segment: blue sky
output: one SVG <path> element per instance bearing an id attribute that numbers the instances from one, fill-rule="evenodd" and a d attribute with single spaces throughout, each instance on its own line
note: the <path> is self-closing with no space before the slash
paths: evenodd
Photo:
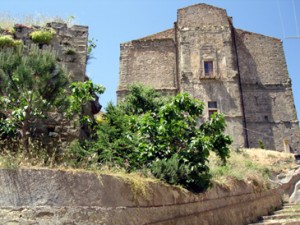
<path id="1" fill-rule="evenodd" d="M 284 47 L 289 73 L 292 80 L 294 97 L 299 119 L 300 117 L 300 39 L 286 39 L 287 36 L 299 36 L 300 24 L 300 0 L 185 0 L 90 0 L 86 1 L 80 0 L 28 0 L 24 1 L 16 0 L 0 0 L 1 4 L 0 12 L 5 13 L 10 13 L 16 16 L 43 14 L 50 16 L 59 16 L 63 17 L 76 16 L 75 23 L 89 26 L 89 33 L 90 37 L 98 40 L 96 49 L 94 52 L 94 58 L 88 66 L 87 72 L 94 82 L 102 84 L 107 88 L 106 92 L 100 98 L 100 102 L 105 107 L 108 101 L 116 102 L 116 91 L 118 83 L 119 61 L 119 43 L 128 41 L 162 31 L 162 30 L 171 28 L 176 20 L 177 9 L 185 7 L 193 4 L 206 3 L 226 9 L 229 16 L 233 17 L 234 26 L 245 30 L 279 38 L 283 40 Z"/>

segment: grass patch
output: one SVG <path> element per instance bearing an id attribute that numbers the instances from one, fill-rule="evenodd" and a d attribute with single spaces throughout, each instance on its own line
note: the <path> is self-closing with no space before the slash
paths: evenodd
<path id="1" fill-rule="evenodd" d="M 292 206 L 288 208 L 283 209 L 284 211 L 284 213 L 289 213 L 293 212 L 300 211 L 300 204 L 296 204 L 298 205 Z"/>
<path id="2" fill-rule="evenodd" d="M 0 35 L 0 48 L 9 47 L 15 47 L 23 45 L 23 42 L 20 40 L 15 40 L 10 36 L 2 35 L 4 36 Z"/>
<path id="3" fill-rule="evenodd" d="M 39 30 L 32 32 L 30 35 L 31 38 L 34 43 L 41 44 L 50 44 L 50 43 L 53 38 L 54 33 L 50 31 L 46 30 Z"/>
<path id="4" fill-rule="evenodd" d="M 66 147 L 52 147 L 50 151 L 38 143 L 31 143 L 30 154 L 26 154 L 17 143 L 10 143 L 9 148 L 0 144 L 0 168 L 8 168 L 12 169 L 23 168 L 39 168 L 57 169 L 69 171 L 87 171 L 114 176 L 125 181 L 131 186 L 135 199 L 141 197 L 147 200 L 151 195 L 149 183 L 157 182 L 161 182 L 152 175 L 149 170 L 142 170 L 128 174 L 125 169 L 120 168 L 115 165 L 100 165 L 97 161 L 96 153 L 88 155 L 83 160 L 79 161 L 77 156 L 87 154 L 79 148 L 79 144 L 75 142 L 72 146 Z M 296 163 L 292 154 L 266 150 L 256 149 L 243 149 L 240 151 L 231 151 L 231 155 L 226 165 L 222 165 L 222 162 L 212 153 L 209 159 L 210 172 L 213 177 L 213 181 L 227 188 L 234 186 L 237 180 L 242 180 L 253 185 L 256 190 L 261 190 L 271 188 L 269 178 L 274 175 L 290 170 L 296 167 Z M 69 151 L 72 147 L 72 152 Z M 12 151 L 18 149 L 18 151 Z"/>
<path id="5" fill-rule="evenodd" d="M 48 148 L 44 147 L 42 143 L 37 141 L 33 143 L 31 141 L 29 144 L 29 153 L 26 153 L 26 151 L 18 141 L 4 142 L 6 141 L 0 141 L 0 168 L 3 169 L 11 168 L 9 169 L 26 168 L 58 168 L 65 164 L 63 162 L 62 146 L 55 145 L 54 143 L 50 143 Z"/>
<path id="6" fill-rule="evenodd" d="M 132 190 L 135 199 L 141 197 L 144 199 L 149 199 L 151 191 L 149 187 L 149 183 L 158 182 L 162 182 L 154 177 L 148 170 L 144 170 L 128 173 L 122 168 L 110 164 L 102 165 L 98 164 L 91 154 L 83 160 L 79 161 L 74 152 L 69 151 L 75 151 L 79 154 L 83 154 L 80 149 L 75 148 L 79 146 L 77 142 L 72 143 L 71 146 L 52 148 L 50 150 L 42 146 L 41 142 L 30 142 L 29 153 L 28 155 L 25 150 L 20 147 L 20 143 L 16 142 L 10 142 L 8 147 L 7 143 L 0 142 L 0 169 L 18 169 L 22 168 L 29 169 L 52 169 L 63 170 L 71 172 L 92 172 L 98 174 L 103 174 L 113 176 L 118 178 L 129 184 Z M 17 151 L 8 150 L 13 149 Z"/>
<path id="7" fill-rule="evenodd" d="M 222 165 L 222 162 L 212 153 L 209 159 L 209 163 L 210 171 L 213 177 L 213 181 L 224 185 L 229 182 L 227 181 L 232 178 L 245 181 L 253 185 L 258 188 L 270 188 L 270 184 L 269 180 L 273 175 L 285 172 L 296 167 L 295 160 L 293 154 L 268 150 L 258 149 L 243 149 L 239 151 L 231 151 L 230 157 L 226 165 Z"/>
<path id="8" fill-rule="evenodd" d="M 140 171 L 129 173 L 128 173 L 123 169 L 114 167 L 114 168 L 103 166 L 97 171 L 101 174 L 104 174 L 113 176 L 118 178 L 124 181 L 129 184 L 132 190 L 135 199 L 138 199 L 138 197 L 142 197 L 144 199 L 149 199 L 150 197 L 151 191 L 149 187 L 150 182 L 151 183 L 156 183 L 161 182 L 161 181 L 155 178 L 149 173 L 146 174 L 145 171 Z"/>

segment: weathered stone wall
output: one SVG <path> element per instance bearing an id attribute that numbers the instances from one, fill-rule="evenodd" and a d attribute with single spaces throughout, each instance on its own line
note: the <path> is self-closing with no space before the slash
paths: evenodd
<path id="1" fill-rule="evenodd" d="M 51 48 L 56 51 L 58 60 L 58 62 L 65 66 L 70 74 L 71 81 L 84 81 L 88 79 L 86 76 L 87 49 L 88 35 L 88 27 L 76 25 L 69 27 L 63 23 L 52 22 L 47 24 L 46 27 L 29 27 L 22 25 L 15 25 L 15 33 L 12 35 L 14 39 L 23 41 L 25 46 L 28 46 L 34 44 L 30 36 L 33 31 L 41 29 L 52 29 L 55 33 L 53 38 L 49 44 L 39 44 L 39 48 Z M 54 141 L 55 142 L 59 139 L 64 142 L 66 141 L 70 141 L 80 136 L 84 136 L 88 133 L 83 129 L 74 128 L 73 122 L 66 120 L 64 116 L 56 113 L 49 112 L 49 117 L 45 120 L 30 125 L 37 131 L 35 133 L 43 137 L 43 141 L 48 142 Z M 87 105 L 85 108 L 85 113 L 92 116 L 92 105 Z M 99 111 L 101 107 L 97 101 L 92 104 L 96 107 Z"/>
<path id="2" fill-rule="evenodd" d="M 177 19 L 173 33 L 169 30 L 140 39 L 138 44 L 148 46 L 146 41 L 153 40 L 157 43 L 162 43 L 158 47 L 167 54 L 171 50 L 165 49 L 171 46 L 171 42 L 163 42 L 167 38 L 173 37 L 175 49 L 171 47 L 172 57 L 162 61 L 162 55 L 148 48 L 133 47 L 133 41 L 121 46 L 120 77 L 120 83 L 118 91 L 118 98 L 126 96 L 126 91 L 129 84 L 138 82 L 155 87 L 157 90 L 161 90 L 162 84 L 170 84 L 174 80 L 174 86 L 179 91 L 186 92 L 205 103 L 203 120 L 208 119 L 208 102 L 216 102 L 218 111 L 224 114 L 228 125 L 226 132 L 234 138 L 233 147 L 247 146 L 256 148 L 260 139 L 266 148 L 296 152 L 300 150 L 299 140 L 300 134 L 291 87 L 291 84 L 287 69 L 281 41 L 277 39 L 236 29 L 233 27 L 231 19 L 227 15 L 225 10 L 204 4 L 198 4 L 178 10 Z M 205 75 L 205 64 L 209 60 L 213 65 L 213 72 L 210 76 Z M 151 61 L 155 62 L 159 59 L 159 64 L 155 63 L 148 65 Z M 170 72 L 171 67 L 176 69 L 174 73 Z M 168 76 L 159 76 L 162 74 L 168 74 Z"/>
<path id="3" fill-rule="evenodd" d="M 182 91 L 190 93 L 192 96 L 203 101 L 205 105 L 204 112 L 204 119 L 208 119 L 208 102 L 211 101 L 217 102 L 218 110 L 224 114 L 228 123 L 226 132 L 234 137 L 233 147 L 244 146 L 245 141 L 244 139 L 241 103 L 240 101 L 241 97 L 237 80 L 238 79 L 235 59 L 233 53 L 234 49 L 231 32 L 231 24 L 227 17 L 225 10 L 205 5 L 199 5 L 178 10 L 178 29 L 179 63 L 179 71 L 181 83 L 180 86 Z M 204 61 L 213 61 L 213 76 L 207 77 L 204 73 Z"/>
<path id="4" fill-rule="evenodd" d="M 282 42 L 278 39 L 269 37 L 240 30 L 236 30 L 239 62 L 245 107 L 245 113 L 248 131 L 249 141 L 250 147 L 258 147 L 258 140 L 262 140 L 266 148 L 271 149 L 283 150 L 283 141 L 287 140 L 292 150 L 296 151 L 300 149 L 299 138 L 294 137 L 299 129 L 290 81 L 284 56 Z"/>
<path id="5" fill-rule="evenodd" d="M 223 26 L 228 27 L 227 15 L 226 10 L 212 6 L 204 4 L 196 4 L 198 5 L 194 5 L 184 8 L 178 10 L 177 15 L 178 24 L 183 27 L 191 27 L 198 28 L 202 26 Z"/>
<path id="6" fill-rule="evenodd" d="M 68 27 L 67 24 L 61 23 L 52 22 L 47 24 L 47 28 L 52 28 L 55 32 L 54 37 L 49 45 L 43 45 L 39 47 L 46 48 L 50 46 L 57 52 L 59 60 L 66 66 L 72 77 L 72 80 L 77 81 L 84 81 L 85 77 L 87 54 L 88 28 L 87 26 L 81 26 L 75 25 L 71 27 Z M 18 40 L 22 40 L 26 46 L 33 44 L 29 34 L 40 27 L 29 27 L 21 25 L 16 25 L 15 29 L 14 38 Z M 72 54 L 68 54 L 68 50 L 72 50 Z"/>
<path id="7" fill-rule="evenodd" d="M 249 184 L 242 182 L 236 182 L 231 189 L 216 185 L 206 193 L 196 195 L 182 189 L 157 183 L 145 183 L 146 195 L 142 195 L 139 189 L 134 189 L 130 182 L 117 177 L 84 172 L 72 172 L 49 170 L 8 170 L 2 169 L 0 173 L 0 210 L 1 224 L 55 224 L 59 225 L 66 224 L 80 225 L 87 224 L 120 225 L 124 224 L 139 225 L 143 224 L 172 225 L 176 224 L 184 225 L 207 224 L 221 225 L 228 224 L 247 224 L 254 221 L 259 217 L 281 206 L 281 189 L 276 189 L 265 191 L 259 191 Z"/>
<path id="8" fill-rule="evenodd" d="M 164 92 L 174 94 L 176 91 L 176 84 L 175 75 L 176 71 L 175 62 L 175 48 L 173 39 L 169 38 L 164 39 L 137 40 L 127 43 L 121 44 L 120 69 L 120 77 L 117 95 L 118 95 L 118 102 L 125 95 L 129 85 L 133 83 L 141 83 L 155 88 Z"/>

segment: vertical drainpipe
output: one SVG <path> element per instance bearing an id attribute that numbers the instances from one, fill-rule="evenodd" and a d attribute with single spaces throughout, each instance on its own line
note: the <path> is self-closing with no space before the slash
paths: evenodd
<path id="1" fill-rule="evenodd" d="M 176 93 L 176 94 L 180 92 L 180 87 L 179 70 L 179 52 L 178 39 L 177 35 L 178 33 L 177 22 L 174 22 L 174 31 L 175 39 L 174 37 L 175 41 L 174 45 L 175 47 L 175 68 L 176 66 L 175 71 L 176 69 L 175 76 L 176 76 L 175 81 L 177 83 L 176 87 L 177 88 Z"/>
<path id="2" fill-rule="evenodd" d="M 241 107 L 242 109 L 243 123 L 245 139 L 245 147 L 248 148 L 249 148 L 249 142 L 247 126 L 245 112 L 244 99 L 243 94 L 243 90 L 242 86 L 240 70 L 239 65 L 238 51 L 237 50 L 236 37 L 235 28 L 234 28 L 232 23 L 230 21 L 231 26 L 232 34 L 234 45 L 235 50 L 236 60 L 238 75 L 238 82 L 240 94 Z"/>

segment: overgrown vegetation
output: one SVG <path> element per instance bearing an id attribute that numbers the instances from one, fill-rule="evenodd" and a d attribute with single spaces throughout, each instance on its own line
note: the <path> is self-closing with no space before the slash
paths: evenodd
<path id="1" fill-rule="evenodd" d="M 231 155 L 228 160 L 226 165 L 222 165 L 222 163 L 216 156 L 212 154 L 209 158 L 209 165 L 212 176 L 214 181 L 220 183 L 224 185 L 228 185 L 228 180 L 243 180 L 251 183 L 259 188 L 269 188 L 271 184 L 270 181 L 273 177 L 280 173 L 283 173 L 296 167 L 296 163 L 293 154 L 262 149 L 242 149 L 238 151 L 231 151 Z"/>
<path id="2" fill-rule="evenodd" d="M 38 26 L 45 27 L 47 23 L 51 22 L 55 22 L 66 23 L 69 27 L 73 25 L 74 23 L 75 17 L 71 15 L 65 18 L 49 16 L 43 15 L 45 14 L 27 15 L 21 15 L 15 16 L 11 14 L 7 13 L 1 13 L 0 16 L 0 28 L 7 30 L 13 28 L 15 24 L 22 24 L 26 26 Z"/>
<path id="3" fill-rule="evenodd" d="M 16 47 L 24 45 L 22 44 L 24 43 L 20 40 L 15 40 L 10 36 L 4 36 L 0 35 L 0 49 L 9 47 L 13 47 L 16 48 Z"/>
<path id="4" fill-rule="evenodd" d="M 130 92 L 124 101 L 116 107 L 109 103 L 102 121 L 95 129 L 97 134 L 97 139 L 95 142 L 83 143 L 76 151 L 81 153 L 82 158 L 91 157 L 101 165 L 108 165 L 121 167 L 130 172 L 147 168 L 157 177 L 173 184 L 179 184 L 195 192 L 203 191 L 210 186 L 210 178 L 211 178 L 207 164 L 207 159 L 211 151 L 215 151 L 220 158 L 225 163 L 229 155 L 229 151 L 228 147 L 232 140 L 227 136 L 223 134 L 225 127 L 225 123 L 224 118 L 220 115 L 216 114 L 212 116 L 211 120 L 198 125 L 199 119 L 203 110 L 203 104 L 197 100 L 190 98 L 187 94 L 181 93 L 174 97 L 163 97 L 152 89 L 137 85 L 130 88 Z"/>
<path id="5" fill-rule="evenodd" d="M 79 115 L 80 122 L 89 122 L 86 117 L 81 116 L 82 106 L 95 98 L 94 93 L 102 94 L 104 91 L 104 87 L 92 84 L 90 81 L 84 82 L 79 82 L 70 84 L 68 72 L 57 62 L 55 52 L 48 50 L 42 50 L 33 45 L 26 49 L 22 47 L 16 49 L 12 48 L 3 49 L 0 53 L 0 109 L 0 138 L 13 140 L 22 138 L 22 146 L 29 154 L 29 137 L 40 135 L 34 130 L 30 129 L 30 122 L 47 118 L 49 112 L 57 111 L 63 114 L 70 119 Z"/>
<path id="6" fill-rule="evenodd" d="M 69 82 L 68 73 L 61 67 L 57 64 L 55 53 L 48 50 L 40 50 L 35 45 L 26 50 L 24 48 L 12 49 L 5 49 L 0 52 L 0 63 L 2 66 L 0 70 L 0 87 L 1 95 L 0 100 L 1 112 L 4 114 L 0 120 L 0 135 L 5 136 L 16 136 L 18 129 L 20 129 L 24 148 L 28 150 L 29 126 L 29 122 L 37 118 L 46 118 L 46 113 L 50 110 L 57 110 L 62 109 L 66 106 L 65 98 L 66 88 Z"/>
<path id="7" fill-rule="evenodd" d="M 50 43 L 52 40 L 54 35 L 54 31 L 50 30 L 35 30 L 37 31 L 33 31 L 30 35 L 31 38 L 34 43 L 39 44 L 50 44 Z"/>
<path id="8" fill-rule="evenodd" d="M 215 152 L 223 163 L 226 163 L 229 153 L 230 138 L 223 134 L 225 127 L 225 122 L 223 116 L 216 114 L 208 121 L 200 123 L 199 119 L 203 109 L 203 104 L 197 100 L 190 98 L 187 94 L 181 93 L 174 97 L 163 97 L 152 89 L 137 85 L 130 88 L 130 92 L 124 101 L 117 106 L 109 104 L 103 117 L 99 124 L 94 127 L 95 134 L 94 141 L 81 142 L 75 141 L 62 153 L 52 157 L 48 153 L 39 157 L 47 165 L 65 165 L 77 168 L 84 168 L 97 169 L 105 167 L 112 169 L 117 168 L 128 172 L 141 171 L 146 174 L 153 176 L 171 184 L 180 185 L 195 192 L 203 191 L 210 186 L 211 175 L 209 171 L 208 160 L 211 151 Z M 81 111 L 81 106 L 92 99 L 91 93 L 96 91 L 102 93 L 105 89 L 93 85 L 91 82 L 71 84 L 70 88 L 71 94 L 68 103 L 68 109 L 65 114 L 69 116 L 71 112 L 77 114 Z M 25 149 L 32 148 L 31 152 L 43 147 L 27 140 Z M 88 123 L 87 119 L 82 117 L 81 123 Z M 26 112 L 27 107 L 21 106 Z M 7 123 L 1 127 L 8 127 Z M 24 121 L 25 116 L 20 118 Z M 48 160 L 45 159 L 48 154 Z"/>
<path id="9" fill-rule="evenodd" d="M 94 84 L 90 81 L 70 83 L 68 72 L 64 67 L 58 64 L 55 52 L 34 46 L 23 48 L 23 41 L 15 40 L 9 36 L 0 36 L 0 167 L 11 168 L 26 166 L 77 168 L 97 170 L 122 171 L 120 176 L 125 177 L 131 183 L 135 193 L 139 193 L 146 196 L 147 188 L 139 179 L 128 174 L 141 174 L 147 177 L 153 177 L 174 185 L 180 185 L 194 192 L 200 192 L 208 188 L 213 180 L 220 183 L 231 178 L 247 181 L 264 188 L 268 186 L 268 179 L 274 173 L 278 173 L 291 167 L 293 160 L 290 155 L 279 157 L 279 153 L 267 152 L 260 152 L 256 150 L 229 151 L 229 146 L 232 142 L 230 137 L 224 134 L 226 124 L 223 116 L 219 114 L 213 114 L 208 121 L 201 120 L 204 104 L 185 93 L 181 93 L 173 97 L 161 95 L 153 89 L 137 85 L 132 86 L 124 101 L 116 106 L 111 103 L 106 107 L 106 112 L 97 118 L 97 126 L 90 117 L 82 115 L 83 106 L 95 99 L 95 93 L 102 94 L 105 90 L 103 86 Z M 76 140 L 65 145 L 62 152 L 57 143 L 49 143 L 47 148 L 39 139 L 31 138 L 39 135 L 34 129 L 30 129 L 30 124 L 38 119 L 42 121 L 48 117 L 48 112 L 59 112 L 67 120 L 74 121 L 74 126 L 78 125 L 82 126 L 86 125 L 93 129 L 92 140 L 86 141 Z M 50 44 L 54 34 L 52 30 L 38 29 L 29 34 L 33 42 L 39 45 Z M 91 58 L 92 51 L 96 46 L 96 41 L 92 38 L 88 43 L 88 59 Z M 70 55 L 76 55 L 75 49 L 67 48 L 63 54 Z M 12 27 L 6 29 L 4 33 L 13 33 Z M 259 140 L 260 147 L 264 148 L 263 143 Z M 259 159 L 260 155 L 264 155 L 264 160 Z M 3 28 L 0 17 L 0 28 Z"/>

